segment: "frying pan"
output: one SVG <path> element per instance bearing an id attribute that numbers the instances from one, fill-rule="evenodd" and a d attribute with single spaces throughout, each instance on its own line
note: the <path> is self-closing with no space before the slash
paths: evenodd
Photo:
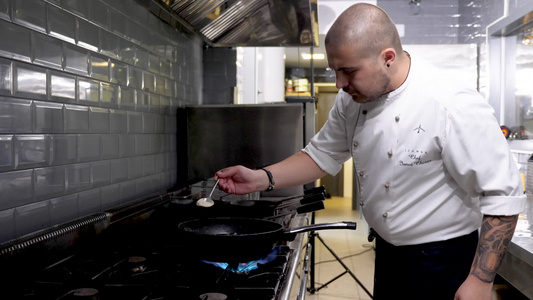
<path id="1" fill-rule="evenodd" d="M 331 229 L 345 229 L 356 230 L 356 222 L 344 222 L 317 224 L 293 228 L 285 230 L 281 224 L 271 221 L 261 219 L 239 218 L 209 218 L 207 219 L 196 219 L 183 222 L 178 225 L 178 229 L 188 243 L 186 248 L 191 255 L 201 259 L 216 262 L 241 263 L 261 259 L 272 251 L 275 245 L 280 241 L 288 241 L 293 240 L 298 233 L 320 230 Z"/>

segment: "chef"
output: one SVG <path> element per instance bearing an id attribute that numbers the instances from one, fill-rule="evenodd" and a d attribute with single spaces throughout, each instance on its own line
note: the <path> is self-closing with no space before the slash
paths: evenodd
<path id="1" fill-rule="evenodd" d="M 362 211 L 376 239 L 376 255 L 373 299 L 477 299 L 490 300 L 494 278 L 514 231 L 518 215 L 524 210 L 526 200 L 517 169 L 492 109 L 481 95 L 435 67 L 404 51 L 394 23 L 381 8 L 367 3 L 359 3 L 350 7 L 339 16 L 327 34 L 325 42 L 329 66 L 336 72 L 336 85 L 340 89 L 326 124 L 302 151 L 278 163 L 255 170 L 236 165 L 216 172 L 220 188 L 229 193 L 241 194 L 305 184 L 329 174 L 334 175 L 340 171 L 343 163 L 353 156 Z"/>

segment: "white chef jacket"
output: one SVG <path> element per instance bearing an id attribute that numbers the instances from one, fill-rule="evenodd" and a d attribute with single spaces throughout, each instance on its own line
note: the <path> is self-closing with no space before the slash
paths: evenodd
<path id="1" fill-rule="evenodd" d="M 352 155 L 359 188 L 362 211 L 367 222 L 383 239 L 395 245 L 408 245 L 445 240 L 470 233 L 481 226 L 482 214 L 493 215 L 515 215 L 524 211 L 526 200 L 517 167 L 491 107 L 479 93 L 448 77 L 423 62 L 413 59 L 407 80 L 396 90 L 370 103 L 358 104 L 346 93 L 340 90 L 325 125 L 303 150 L 327 173 L 334 175 L 340 171 L 343 163 Z"/>

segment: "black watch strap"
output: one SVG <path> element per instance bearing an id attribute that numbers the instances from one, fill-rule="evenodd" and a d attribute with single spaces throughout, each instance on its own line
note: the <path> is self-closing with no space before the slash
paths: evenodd
<path id="1" fill-rule="evenodd" d="M 274 189 L 275 185 L 275 183 L 271 172 L 268 170 L 264 168 L 261 168 L 261 170 L 265 171 L 267 174 L 269 181 L 269 187 L 264 191 L 272 191 Z"/>

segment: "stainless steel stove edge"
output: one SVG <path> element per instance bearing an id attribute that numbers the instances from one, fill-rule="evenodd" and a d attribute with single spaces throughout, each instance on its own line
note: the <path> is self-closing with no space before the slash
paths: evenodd
<path id="1" fill-rule="evenodd" d="M 301 258 L 304 254 L 304 246 L 307 242 L 308 238 L 308 233 L 300 233 L 302 234 L 297 234 L 295 239 L 289 243 L 289 247 L 294 250 L 294 251 L 289 262 L 289 266 L 287 272 L 287 278 L 283 283 L 278 298 L 280 300 L 284 300 L 297 299 L 299 292 L 301 283 L 306 280 L 304 272 L 301 267 L 302 263 Z M 291 220 L 291 227 L 299 227 L 309 225 L 309 214 L 298 214 Z M 295 275 L 300 271 L 299 277 Z M 305 298 L 298 298 L 299 299 L 306 299 Z"/>

